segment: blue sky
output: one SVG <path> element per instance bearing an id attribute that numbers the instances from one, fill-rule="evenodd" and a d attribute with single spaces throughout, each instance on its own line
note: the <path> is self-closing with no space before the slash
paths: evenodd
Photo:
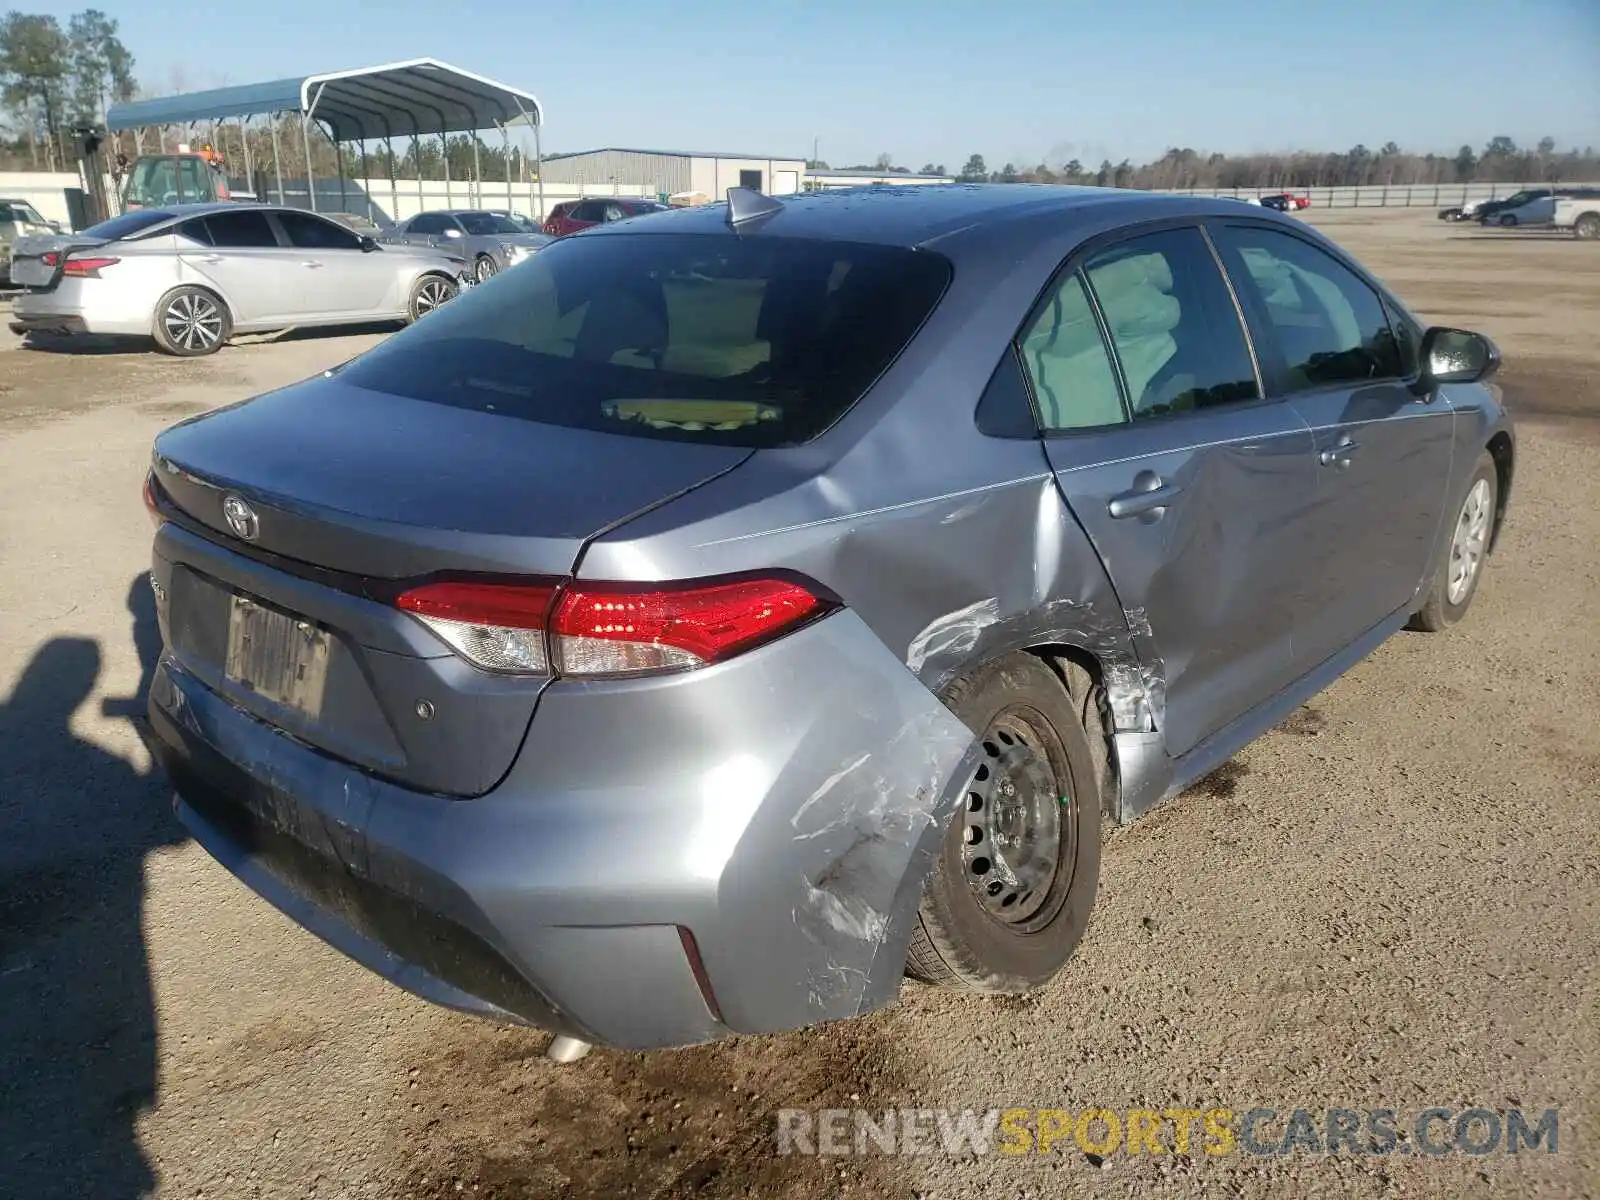
<path id="1" fill-rule="evenodd" d="M 970 152 L 982 153 L 990 165 L 1153 157 L 1172 145 L 1233 152 L 1378 146 L 1391 139 L 1407 149 L 1447 151 L 1503 133 L 1527 144 L 1549 135 L 1563 145 L 1600 144 L 1600 0 L 1009 0 L 815 0 L 768 9 L 751 0 L 613 0 L 597 5 L 484 0 L 456 7 L 429 0 L 274 0 L 266 5 L 167 0 L 164 5 L 93 0 L 118 20 L 150 93 L 261 80 L 430 55 L 535 92 L 546 107 L 545 150 L 574 150 L 603 145 L 724 150 L 807 156 L 816 137 L 822 157 L 838 167 L 886 152 L 913 170 L 928 161 L 957 170 Z M 65 16 L 78 6 L 18 3 L 15 7 Z"/>

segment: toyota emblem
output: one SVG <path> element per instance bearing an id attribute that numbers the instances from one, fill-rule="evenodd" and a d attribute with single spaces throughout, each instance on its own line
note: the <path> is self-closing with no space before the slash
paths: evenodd
<path id="1" fill-rule="evenodd" d="M 259 523 L 256 513 L 244 499 L 236 495 L 229 495 L 224 498 L 222 505 L 223 516 L 233 533 L 242 540 L 253 541 L 257 538 L 259 531 Z"/>

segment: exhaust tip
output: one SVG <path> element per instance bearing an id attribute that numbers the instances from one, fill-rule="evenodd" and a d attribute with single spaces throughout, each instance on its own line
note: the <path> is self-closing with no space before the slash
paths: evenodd
<path id="1" fill-rule="evenodd" d="M 550 1061 L 561 1064 L 568 1064 L 576 1062 L 587 1056 L 593 1048 L 592 1044 L 569 1036 L 559 1035 L 552 1039 L 547 1047 L 545 1056 Z"/>

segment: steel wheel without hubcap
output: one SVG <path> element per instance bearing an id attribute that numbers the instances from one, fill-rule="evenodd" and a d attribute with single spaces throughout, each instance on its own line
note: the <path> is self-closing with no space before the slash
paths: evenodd
<path id="1" fill-rule="evenodd" d="M 1057 869 L 1064 855 L 1069 863 L 1074 860 L 1076 821 L 1071 797 L 1062 794 L 1036 731 L 1020 714 L 1005 711 L 996 717 L 983 737 L 983 756 L 967 788 L 963 856 L 968 882 L 980 907 L 990 918 L 1013 928 L 1032 924 L 1053 897 L 1058 901 L 1071 885 L 1071 878 L 1056 880 Z"/>
<path id="2" fill-rule="evenodd" d="M 1491 488 L 1486 480 L 1478 479 L 1469 492 L 1458 519 L 1451 545 L 1446 595 L 1451 604 L 1460 604 L 1469 593 L 1481 565 L 1488 538 L 1491 520 Z"/>
<path id="3" fill-rule="evenodd" d="M 474 273 L 475 280 L 480 283 L 485 282 L 499 272 L 499 264 L 491 257 L 486 255 L 479 257 L 476 261 Z"/>
<path id="4" fill-rule="evenodd" d="M 218 304 L 199 292 L 187 292 L 174 297 L 162 314 L 163 327 L 171 343 L 185 352 L 198 354 L 215 348 L 222 341 L 223 317 Z"/>

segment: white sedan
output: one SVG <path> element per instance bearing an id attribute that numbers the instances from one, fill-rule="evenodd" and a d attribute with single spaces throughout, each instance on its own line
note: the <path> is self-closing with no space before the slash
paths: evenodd
<path id="1" fill-rule="evenodd" d="M 316 213 L 259 204 L 215 203 L 137 209 L 74 234 L 22 237 L 13 246 L 12 281 L 26 290 L 12 302 L 12 333 L 147 335 L 169 354 L 194 357 L 216 352 L 232 334 L 389 320 L 413 321 L 454 297 L 461 287 L 466 260 L 436 250 L 384 246 Z"/>

